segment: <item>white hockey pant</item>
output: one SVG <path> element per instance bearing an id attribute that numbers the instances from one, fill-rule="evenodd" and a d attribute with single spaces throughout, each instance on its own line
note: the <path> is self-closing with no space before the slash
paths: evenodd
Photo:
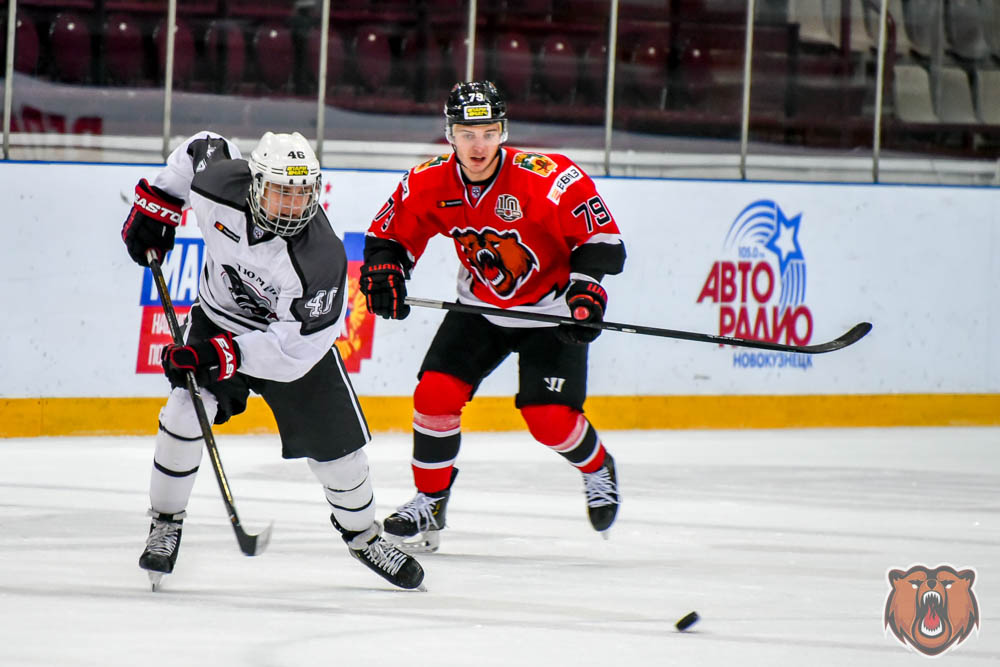
<path id="1" fill-rule="evenodd" d="M 326 498 L 331 507 L 333 515 L 339 525 L 348 531 L 364 531 L 371 527 L 375 519 L 375 509 L 367 456 L 362 448 L 340 458 L 325 462 L 307 459 L 309 467 L 317 478 L 323 485 Z"/>

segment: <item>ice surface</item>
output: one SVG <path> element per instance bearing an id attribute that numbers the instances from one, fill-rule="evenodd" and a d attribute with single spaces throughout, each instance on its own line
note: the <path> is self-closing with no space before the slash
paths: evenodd
<path id="1" fill-rule="evenodd" d="M 523 433 L 466 434 L 440 553 L 422 556 L 428 593 L 396 591 L 352 559 L 330 525 L 322 490 L 302 461 L 281 461 L 276 436 L 219 437 L 219 445 L 244 527 L 255 533 L 274 520 L 274 536 L 267 553 L 250 559 L 239 552 L 206 457 L 194 491 L 177 568 L 154 594 L 137 562 L 148 527 L 146 496 L 153 438 L 0 439 L 0 666 L 351 666 L 605 665 L 918 665 L 922 658 L 882 631 L 888 569 L 916 563 L 974 568 L 983 627 L 940 660 L 969 666 L 1000 662 L 1000 633 L 992 615 L 1000 608 L 1000 428 L 923 429 L 605 432 L 602 437 L 616 458 L 625 503 L 607 542 L 588 527 L 579 473 Z M 379 518 L 411 497 L 409 435 L 378 435 L 369 447 Z M 674 631 L 673 623 L 692 609 L 703 619 L 685 634 Z"/>

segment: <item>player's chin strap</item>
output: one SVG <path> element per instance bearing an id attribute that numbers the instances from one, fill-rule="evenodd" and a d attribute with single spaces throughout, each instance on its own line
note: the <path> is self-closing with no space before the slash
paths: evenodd
<path id="1" fill-rule="evenodd" d="M 592 322 L 583 322 L 566 317 L 508 309 L 504 309 L 450 302 L 445 302 L 407 296 L 404 301 L 408 306 L 441 309 L 452 311 L 549 323 L 554 324 L 564 324 L 630 333 L 716 344 L 737 346 L 783 352 L 795 352 L 809 354 L 827 353 L 841 349 L 855 343 L 871 331 L 873 324 L 866 322 L 858 323 L 845 333 L 833 340 L 818 344 L 800 346 L 729 337 L 725 336 L 602 321 Z"/>
<path id="2" fill-rule="evenodd" d="M 256 535 L 248 534 L 243 528 L 237 513 L 227 479 L 198 387 L 193 372 L 189 370 L 185 373 L 186 386 L 194 405 L 205 443 L 227 512 L 241 550 L 247 556 L 259 555 L 266 549 L 271 536 L 272 524 Z M 183 345 L 183 336 L 155 250 L 149 249 L 146 255 L 169 327 L 174 344 Z"/>

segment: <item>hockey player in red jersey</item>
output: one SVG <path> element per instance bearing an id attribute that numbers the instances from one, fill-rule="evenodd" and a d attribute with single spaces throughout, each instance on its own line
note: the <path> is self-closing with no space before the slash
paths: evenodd
<path id="1" fill-rule="evenodd" d="M 408 316 L 405 281 L 432 237 L 439 234 L 452 237 L 459 259 L 458 300 L 463 303 L 563 316 L 590 322 L 603 320 L 608 298 L 601 278 L 622 271 L 626 253 L 615 221 L 590 178 L 566 156 L 524 151 L 507 146 L 507 105 L 491 81 L 456 83 L 445 104 L 446 137 L 454 150 L 410 169 L 373 220 L 366 240 L 360 285 L 371 313 L 398 320 Z M 422 362 L 414 395 L 414 442 L 412 467 L 417 494 L 384 521 L 386 536 L 413 550 L 436 551 L 450 493 L 455 480 L 462 410 L 481 382 L 513 351 L 519 356 L 519 388 L 515 401 L 532 435 L 582 472 L 589 519 L 595 531 L 607 531 L 615 520 L 620 500 L 614 461 L 582 410 L 586 392 L 588 345 L 601 333 L 597 328 L 448 312 Z"/>

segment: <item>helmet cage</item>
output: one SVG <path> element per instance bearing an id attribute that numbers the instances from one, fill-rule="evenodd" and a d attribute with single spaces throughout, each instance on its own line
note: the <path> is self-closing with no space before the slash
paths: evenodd
<path id="1" fill-rule="evenodd" d="M 266 230 L 283 237 L 294 236 L 303 230 L 318 211 L 322 179 L 318 161 L 308 143 L 301 134 L 275 134 L 267 132 L 251 154 L 249 162 L 252 177 L 248 203 L 256 224 Z"/>

